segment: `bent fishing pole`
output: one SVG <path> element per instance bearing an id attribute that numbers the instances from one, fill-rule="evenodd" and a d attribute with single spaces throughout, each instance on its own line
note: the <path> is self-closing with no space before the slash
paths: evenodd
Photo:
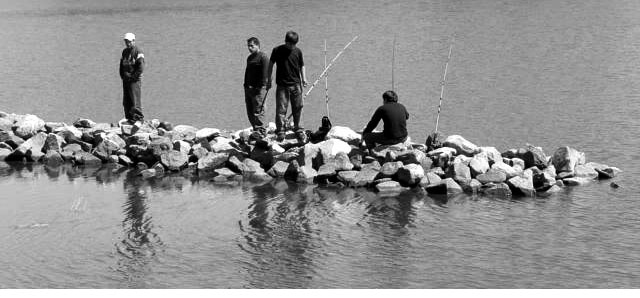
<path id="1" fill-rule="evenodd" d="M 436 122 L 435 129 L 434 133 L 438 131 L 439 118 L 440 116 L 441 108 L 444 94 L 444 90 L 446 79 L 447 72 L 448 68 L 448 64 L 450 60 L 452 51 L 453 43 L 453 39 L 452 41 L 449 50 L 447 61 L 446 61 L 444 73 L 442 82 L 441 83 L 441 92 L 440 96 L 438 109 Z"/>
<path id="2" fill-rule="evenodd" d="M 317 79 L 315 80 L 311 86 L 303 96 L 303 100 L 307 97 L 321 79 L 326 75 L 328 70 L 332 67 L 334 63 L 347 48 L 359 37 L 355 36 L 350 42 L 346 44 L 344 48 L 339 52 L 324 69 Z M 293 113 L 286 118 L 289 119 L 293 116 Z"/>

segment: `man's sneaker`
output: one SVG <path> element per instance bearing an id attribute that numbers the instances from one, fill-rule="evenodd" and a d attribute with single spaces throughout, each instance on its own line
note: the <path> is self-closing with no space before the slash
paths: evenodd
<path id="1" fill-rule="evenodd" d="M 259 131 L 255 131 L 251 133 L 249 137 L 250 140 L 259 140 L 263 138 L 263 136 Z"/>
<path id="2" fill-rule="evenodd" d="M 281 132 L 283 131 L 279 132 L 278 131 L 276 139 L 279 142 L 285 141 L 284 140 L 286 136 L 285 132 Z"/>

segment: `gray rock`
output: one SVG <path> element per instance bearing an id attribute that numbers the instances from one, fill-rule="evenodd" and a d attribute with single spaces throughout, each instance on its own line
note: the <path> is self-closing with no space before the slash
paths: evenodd
<path id="1" fill-rule="evenodd" d="M 454 179 L 458 183 L 467 184 L 472 180 L 470 168 L 462 162 L 457 162 L 449 166 L 445 174 L 446 177 Z"/>
<path id="2" fill-rule="evenodd" d="M 574 171 L 574 176 L 583 178 L 594 179 L 598 178 L 599 175 L 597 171 L 591 166 L 579 164 L 575 166 Z"/>
<path id="3" fill-rule="evenodd" d="M 189 125 L 178 125 L 174 127 L 173 126 L 172 134 L 171 134 L 173 138 L 172 141 L 179 140 L 193 141 L 196 137 L 196 133 L 198 132 L 197 128 L 194 127 Z"/>
<path id="4" fill-rule="evenodd" d="M 42 160 L 45 165 L 51 167 L 56 167 L 61 165 L 65 162 L 63 158 L 58 151 L 55 151 L 51 150 L 53 151 L 48 151 L 45 155 Z"/>
<path id="5" fill-rule="evenodd" d="M 8 118 L 3 117 L 1 118 L 0 119 L 0 130 L 3 131 L 12 131 L 12 128 L 14 124 L 14 122 L 12 119 L 8 119 Z"/>
<path id="6" fill-rule="evenodd" d="M 512 192 L 508 185 L 505 183 L 499 183 L 494 185 L 493 185 L 483 190 L 483 193 L 488 196 L 496 197 L 507 198 L 512 196 Z"/>
<path id="7" fill-rule="evenodd" d="M 488 158 L 485 153 L 480 153 L 478 154 L 477 154 L 471 159 L 469 163 L 469 167 L 471 171 L 471 175 L 472 177 L 476 177 L 489 171 L 490 167 Z"/>
<path id="8" fill-rule="evenodd" d="M 354 183 L 355 179 L 359 172 L 360 171 L 340 171 L 342 172 L 338 172 L 338 179 L 343 182 L 347 185 L 351 185 Z"/>
<path id="9" fill-rule="evenodd" d="M 495 163 L 490 167 L 492 168 L 490 169 L 503 171 L 506 175 L 507 179 L 517 176 L 521 174 L 521 171 L 518 170 L 512 167 L 505 163 Z"/>
<path id="10" fill-rule="evenodd" d="M 387 162 L 383 164 L 381 169 L 380 172 L 380 176 L 383 177 L 387 177 L 391 178 L 395 177 L 399 169 L 403 167 L 404 166 L 403 162 L 399 161 L 395 162 Z"/>
<path id="11" fill-rule="evenodd" d="M 541 147 L 537 147 L 527 144 L 526 152 L 519 156 L 525 163 L 524 168 L 536 167 L 542 169 L 544 169 L 547 165 L 547 161 L 548 159 Z"/>
<path id="12" fill-rule="evenodd" d="M 325 164 L 321 166 L 320 167 L 317 172 L 317 176 L 320 178 L 326 179 L 331 178 L 337 175 L 336 165 L 332 164 Z"/>
<path id="13" fill-rule="evenodd" d="M 479 147 L 467 140 L 461 136 L 457 135 L 449 135 L 445 140 L 442 145 L 445 147 L 455 148 L 458 153 L 464 155 L 471 157 L 472 156 L 479 152 Z"/>
<path id="14" fill-rule="evenodd" d="M 45 143 L 42 149 L 44 152 L 55 151 L 60 151 L 65 143 L 64 139 L 58 135 L 51 133 L 49 133 L 46 138 Z"/>
<path id="15" fill-rule="evenodd" d="M 378 176 L 379 172 L 377 170 L 373 169 L 364 169 L 360 171 L 359 171 L 357 175 L 355 177 L 353 181 L 352 186 L 361 187 L 365 187 L 370 185 L 375 181 Z"/>
<path id="16" fill-rule="evenodd" d="M 152 178 L 156 176 L 156 170 L 154 169 L 143 169 L 145 170 L 141 170 L 138 175 L 141 176 L 142 176 L 143 179 L 147 179 Z"/>
<path id="17" fill-rule="evenodd" d="M 338 139 L 344 142 L 351 144 L 353 143 L 358 144 L 360 143 L 362 138 L 361 135 L 352 130 L 351 128 L 342 126 L 332 126 L 332 127 L 326 136 L 326 139 Z"/>
<path id="18" fill-rule="evenodd" d="M 418 184 L 425 175 L 424 170 L 420 165 L 414 164 L 408 164 L 397 170 L 398 183 L 399 181 L 403 185 L 410 186 L 414 186 Z"/>
<path id="19" fill-rule="evenodd" d="M 222 153 L 216 153 L 210 152 L 202 158 L 198 160 L 197 165 L 197 169 L 199 174 L 207 175 L 211 175 L 215 173 L 214 171 L 215 169 L 223 167 L 229 157 L 228 154 Z"/>
<path id="20" fill-rule="evenodd" d="M 516 192 L 521 194 L 525 196 L 533 197 L 536 193 L 535 189 L 533 185 L 533 179 L 530 177 L 517 176 L 512 178 L 508 179 L 507 183 L 512 190 L 512 192 Z"/>
<path id="21" fill-rule="evenodd" d="M 430 185 L 432 185 L 439 184 L 442 180 L 439 176 L 434 173 L 430 172 L 427 172 L 423 178 L 421 179 L 420 184 L 421 187 L 426 187 Z"/>
<path id="22" fill-rule="evenodd" d="M 485 154 L 489 163 L 502 162 L 502 156 L 500 152 L 494 147 L 479 147 L 479 151 L 484 154 Z"/>
<path id="23" fill-rule="evenodd" d="M 317 171 L 311 167 L 309 166 L 301 166 L 298 171 L 297 182 L 308 183 L 313 183 L 313 181 L 317 175 Z"/>
<path id="24" fill-rule="evenodd" d="M 476 176 L 476 178 L 479 182 L 483 184 L 492 183 L 501 183 L 506 181 L 507 180 L 507 176 L 505 172 L 501 170 L 497 169 L 490 169 L 490 170 L 483 174 Z"/>
<path id="25" fill-rule="evenodd" d="M 369 162 L 371 163 L 366 163 L 361 165 L 361 170 L 365 170 L 370 169 L 378 171 L 380 171 L 381 167 L 380 163 L 379 162 L 374 160 L 375 161 Z"/>
<path id="26" fill-rule="evenodd" d="M 251 173 L 262 172 L 264 171 L 260 163 L 250 158 L 243 159 L 244 169 L 243 173 Z"/>
<path id="27" fill-rule="evenodd" d="M 403 190 L 404 188 L 398 182 L 394 181 L 388 181 L 380 183 L 379 183 L 375 186 L 378 191 L 381 192 L 398 192 Z"/>
<path id="28" fill-rule="evenodd" d="M 95 122 L 89 119 L 84 118 L 80 118 L 75 121 L 74 120 L 73 126 L 80 128 L 93 128 L 96 124 Z"/>
<path id="29" fill-rule="evenodd" d="M 199 140 L 200 139 L 207 139 L 205 140 L 210 141 L 214 138 L 220 135 L 220 130 L 215 128 L 203 128 L 201 129 L 196 131 L 195 134 L 195 139 Z"/>
<path id="30" fill-rule="evenodd" d="M 556 169 L 556 173 L 567 172 L 573 173 L 576 165 L 585 164 L 585 157 L 584 153 L 569 147 L 565 146 L 557 149 L 554 153 L 552 157 L 552 163 Z"/>
<path id="31" fill-rule="evenodd" d="M 42 119 L 34 115 L 27 114 L 25 117 L 17 121 L 14 125 L 16 127 L 14 132 L 16 136 L 21 138 L 26 139 L 30 138 L 36 134 L 40 131 L 45 131 L 44 127 L 45 123 Z"/>
<path id="32" fill-rule="evenodd" d="M 160 160 L 163 166 L 165 166 L 168 170 L 173 171 L 179 171 L 184 168 L 185 168 L 188 162 L 188 157 L 185 153 L 178 151 L 174 150 L 170 150 L 161 154 Z"/>
<path id="33" fill-rule="evenodd" d="M 208 150 L 202 147 L 198 147 L 193 149 L 191 154 L 196 157 L 197 161 L 198 160 L 202 158 L 208 154 L 209 152 Z"/>
<path id="34" fill-rule="evenodd" d="M 228 168 L 236 173 L 243 175 L 245 171 L 245 167 L 246 167 L 243 162 L 239 160 L 237 156 L 230 156 L 226 163 L 226 165 Z"/>
<path id="35" fill-rule="evenodd" d="M 5 148 L 0 148 L 0 161 L 5 161 L 6 158 L 11 155 L 12 152 L 13 151 Z"/>
<path id="36" fill-rule="evenodd" d="M 236 174 L 235 172 L 227 168 L 218 168 L 220 169 L 215 169 L 214 171 L 216 175 L 217 176 L 221 176 L 226 178 L 230 178 L 235 176 Z"/>
<path id="37" fill-rule="evenodd" d="M 124 155 L 118 155 L 118 163 L 119 163 L 125 166 L 129 167 L 133 166 L 133 162 L 132 161 L 128 156 Z"/>
<path id="38" fill-rule="evenodd" d="M 100 159 L 89 153 L 84 151 L 79 151 L 74 154 L 74 160 L 76 164 L 78 164 L 88 166 L 99 166 L 103 163 Z"/>
<path id="39" fill-rule="evenodd" d="M 346 153 L 342 152 L 338 152 L 333 160 L 335 164 L 336 170 L 337 171 L 346 171 L 351 170 L 355 167 L 354 166 L 349 157 Z"/>
<path id="40" fill-rule="evenodd" d="M 446 178 L 439 183 L 435 184 L 428 185 L 425 189 L 429 194 L 451 194 L 462 193 L 463 191 L 462 187 L 451 178 Z"/>
<path id="41" fill-rule="evenodd" d="M 578 186 L 587 184 L 591 181 L 593 180 L 593 179 L 581 177 L 572 177 L 568 178 L 562 179 L 563 183 L 568 186 Z"/>
<path id="42" fill-rule="evenodd" d="M 289 166 L 289 163 L 284 161 L 278 161 L 266 172 L 273 177 L 281 178 L 284 177 L 287 170 Z"/>

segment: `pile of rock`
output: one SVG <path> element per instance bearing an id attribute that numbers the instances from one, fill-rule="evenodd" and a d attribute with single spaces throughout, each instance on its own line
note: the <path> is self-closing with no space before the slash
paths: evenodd
<path id="1" fill-rule="evenodd" d="M 569 147 L 558 148 L 550 157 L 541 148 L 528 145 L 524 148 L 508 150 L 502 153 L 493 147 L 479 147 L 457 135 L 448 136 L 436 135 L 429 146 L 407 142 L 395 145 L 375 147 L 371 156 L 361 146 L 361 136 L 348 127 L 334 126 L 322 142 L 300 144 L 291 132 L 283 142 L 276 142 L 272 123 L 266 140 L 250 140 L 251 128 L 231 133 L 213 128 L 198 128 L 187 125 L 174 125 L 154 119 L 138 127 L 124 123 L 96 123 L 88 119 L 78 119 L 72 124 L 46 122 L 35 115 L 19 115 L 0 112 L 0 161 L 15 162 L 40 162 L 50 167 L 56 167 L 67 161 L 77 165 L 96 166 L 109 163 L 138 168 L 140 177 L 149 178 L 175 173 L 190 175 L 221 182 L 248 179 L 267 181 L 278 177 L 303 183 L 335 184 L 351 187 L 370 187 L 385 193 L 396 193 L 410 188 L 421 187 L 431 194 L 445 194 L 468 192 L 508 196 L 513 194 L 529 196 L 557 192 L 565 185 L 580 185 L 594 179 L 612 178 L 621 171 L 617 168 L 586 161 L 584 153 Z"/>

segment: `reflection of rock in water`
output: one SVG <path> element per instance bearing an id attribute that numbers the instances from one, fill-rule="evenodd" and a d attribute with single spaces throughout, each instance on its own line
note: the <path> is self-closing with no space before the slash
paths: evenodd
<path id="1" fill-rule="evenodd" d="M 121 272 L 129 279 L 138 277 L 148 270 L 147 266 L 153 259 L 157 250 L 163 243 L 156 233 L 152 231 L 153 226 L 152 221 L 152 217 L 147 214 L 147 193 L 143 188 L 145 182 L 141 179 L 135 176 L 136 171 L 129 171 L 124 180 L 124 186 L 127 193 L 127 199 L 123 205 L 123 210 L 124 218 L 122 223 L 123 227 L 124 236 L 121 241 L 115 244 L 117 252 L 122 257 L 118 262 L 118 268 L 117 270 Z"/>

